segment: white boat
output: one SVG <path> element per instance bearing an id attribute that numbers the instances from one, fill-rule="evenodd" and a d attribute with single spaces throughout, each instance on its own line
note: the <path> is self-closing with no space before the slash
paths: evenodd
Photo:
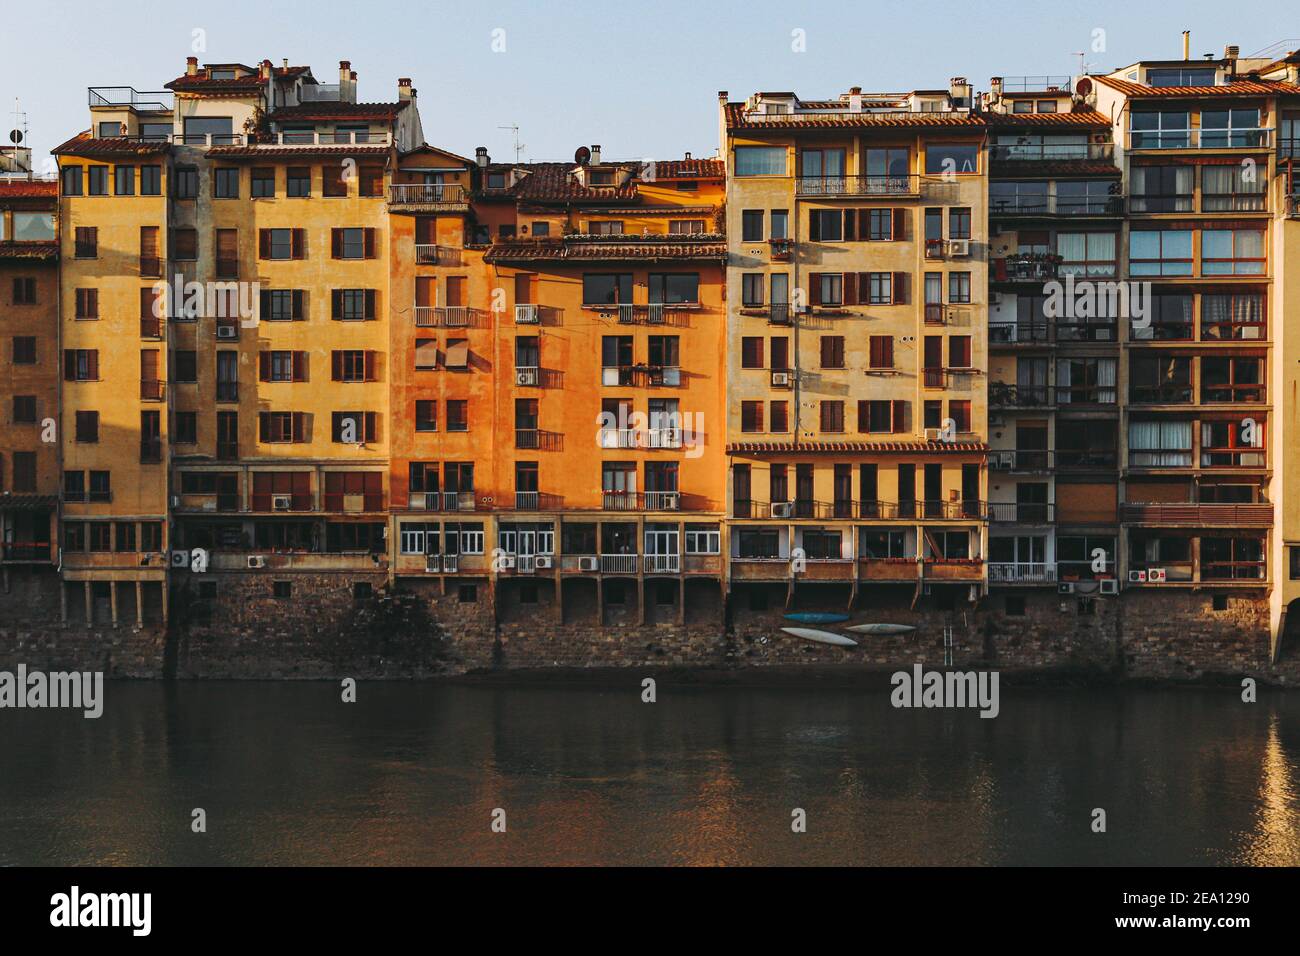
<path id="1" fill-rule="evenodd" d="M 827 631 L 817 629 L 797 627 L 782 627 L 781 631 L 801 638 L 819 643 L 844 647 L 858 647 L 857 641 L 843 635 Z"/>
<path id="2" fill-rule="evenodd" d="M 891 623 L 870 623 L 849 626 L 845 629 L 850 631 L 881 636 L 886 635 L 895 635 L 909 633 L 916 630 L 915 626 Z"/>

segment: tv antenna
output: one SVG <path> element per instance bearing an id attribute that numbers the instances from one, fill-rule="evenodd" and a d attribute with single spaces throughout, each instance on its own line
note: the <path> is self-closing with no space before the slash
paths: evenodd
<path id="1" fill-rule="evenodd" d="M 1082 76 L 1087 75 L 1087 67 L 1090 65 L 1085 61 L 1086 53 L 1081 51 L 1077 51 L 1070 54 L 1072 56 L 1076 56 L 1079 58 L 1078 71 L 1077 75 Z"/>
<path id="2" fill-rule="evenodd" d="M 509 130 L 513 132 L 515 158 L 515 162 L 519 164 L 522 151 L 526 145 L 519 142 L 519 135 L 520 127 L 517 125 L 507 125 L 505 126 L 499 126 L 498 129 Z"/>

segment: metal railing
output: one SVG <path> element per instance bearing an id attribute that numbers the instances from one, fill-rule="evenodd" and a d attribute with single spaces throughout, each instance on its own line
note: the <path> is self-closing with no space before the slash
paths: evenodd
<path id="1" fill-rule="evenodd" d="M 796 177 L 796 193 L 802 196 L 914 196 L 920 193 L 920 176 L 916 174 L 905 175 L 803 176 Z"/>
<path id="2" fill-rule="evenodd" d="M 532 491 L 517 491 L 515 494 L 515 510 L 534 511 L 538 509 L 540 502 L 540 492 Z"/>
<path id="3" fill-rule="evenodd" d="M 608 511 L 629 511 L 638 510 L 639 500 L 636 492 L 616 492 L 604 491 L 602 495 L 602 509 Z"/>
<path id="4" fill-rule="evenodd" d="M 1053 467 L 1054 459 L 1054 451 L 1046 449 L 1001 449 L 988 451 L 988 468 L 994 471 L 1026 472 L 1047 471 Z"/>
<path id="5" fill-rule="evenodd" d="M 446 491 L 442 493 L 442 506 L 444 511 L 476 511 L 475 494 L 471 489 L 467 491 Z"/>
<path id="6" fill-rule="evenodd" d="M 652 511 L 680 511 L 681 502 L 680 493 L 676 491 L 648 491 L 644 493 L 645 510 Z"/>
<path id="7" fill-rule="evenodd" d="M 269 143 L 265 140 L 256 145 L 275 145 L 288 146 L 303 145 L 307 146 L 351 144 L 368 145 L 390 145 L 392 135 L 386 130 L 373 131 L 369 130 L 328 130 L 324 131 L 304 130 L 277 131 L 270 135 Z"/>
<path id="8" fill-rule="evenodd" d="M 994 281 L 1044 281 L 1058 278 L 1061 263 L 1056 259 L 1045 259 L 1026 254 L 1014 254 L 1003 258 L 994 259 L 992 263 L 994 272 L 993 277 Z"/>
<path id="9" fill-rule="evenodd" d="M 131 87 L 88 87 L 88 102 L 90 107 L 117 107 L 126 106 L 138 111 L 171 111 L 174 106 L 174 93 L 170 91 L 138 91 Z"/>
<path id="10" fill-rule="evenodd" d="M 1051 342 L 1048 322 L 1032 322 L 991 323 L 988 327 L 991 344 L 1047 344 Z"/>
<path id="11" fill-rule="evenodd" d="M 1129 395 L 1129 402 L 1135 404 L 1191 404 L 1193 399 L 1193 391 L 1190 383 L 1183 384 L 1168 384 L 1150 385 L 1130 384 Z"/>
<path id="12" fill-rule="evenodd" d="M 1270 128 L 1229 129 L 1197 129 L 1127 130 L 1128 150 L 1164 149 L 1271 148 L 1274 130 Z"/>
<path id="13" fill-rule="evenodd" d="M 472 308 L 464 306 L 420 306 L 415 307 L 415 326 L 422 327 L 462 328 L 469 327 Z"/>
<path id="14" fill-rule="evenodd" d="M 439 260 L 439 248 L 437 244 L 417 243 L 414 247 L 414 258 L 416 264 L 425 264 L 436 265 Z"/>
<path id="15" fill-rule="evenodd" d="M 988 566 L 989 584 L 1046 584 L 1055 583 L 1057 576 L 1057 568 L 1055 564 L 1038 562 L 990 562 Z"/>
<path id="16" fill-rule="evenodd" d="M 989 404 L 996 407 L 1045 407 L 1052 405 L 1049 386 L 1043 385 L 1019 385 L 994 381 L 989 383 Z"/>
<path id="17" fill-rule="evenodd" d="M 648 554 L 643 556 L 643 569 L 645 573 L 678 573 L 681 569 L 681 557 L 677 554 Z"/>
<path id="18" fill-rule="evenodd" d="M 637 554 L 600 554 L 599 559 L 599 568 L 602 573 L 635 573 L 637 566 Z"/>
<path id="19" fill-rule="evenodd" d="M 462 203 L 467 201 L 467 195 L 464 186 L 460 184 L 421 184 L 390 184 L 389 189 L 389 202 L 393 204 L 426 205 L 449 203 Z"/>
<path id="20" fill-rule="evenodd" d="M 1054 503 L 991 502 L 988 505 L 990 520 L 994 522 L 1029 524 L 1040 524 L 1054 522 Z"/>
<path id="21" fill-rule="evenodd" d="M 998 143 L 990 147 L 991 159 L 996 162 L 1096 160 L 1111 160 L 1114 156 L 1114 143 L 1066 143 L 1012 144 Z"/>
<path id="22" fill-rule="evenodd" d="M 1113 216 L 1122 215 L 1124 210 L 1124 197 L 1119 195 L 1100 197 L 1064 197 L 1053 195 L 1036 195 L 1032 196 L 998 197 L 991 199 L 989 213 L 994 216 L 1044 216 L 1048 215 L 1071 216 Z"/>
<path id="23" fill-rule="evenodd" d="M 540 307 L 536 304 L 517 304 L 515 307 L 515 320 L 516 324 L 539 324 L 540 318 Z"/>

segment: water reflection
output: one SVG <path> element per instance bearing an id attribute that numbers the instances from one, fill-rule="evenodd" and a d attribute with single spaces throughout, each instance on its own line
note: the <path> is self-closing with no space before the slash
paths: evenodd
<path id="1" fill-rule="evenodd" d="M 435 684 L 364 684 L 357 705 L 341 704 L 337 685 L 322 683 L 112 684 L 100 721 L 65 713 L 7 711 L 0 714 L 0 864 L 752 864 L 1300 864 L 1300 696 L 1269 693 L 1252 705 L 1227 689 L 1004 689 L 1001 716 L 890 708 L 887 690 L 675 688 L 661 680 L 658 704 L 641 704 L 636 676 L 619 687 L 482 687 Z M 1106 809 L 1109 833 L 1093 834 L 1089 827 L 1093 807 Z M 208 834 L 190 833 L 192 808 L 207 810 Z M 791 810 L 807 812 L 807 832 L 791 832 Z M 491 815 L 505 809 L 508 832 L 492 834 Z"/>

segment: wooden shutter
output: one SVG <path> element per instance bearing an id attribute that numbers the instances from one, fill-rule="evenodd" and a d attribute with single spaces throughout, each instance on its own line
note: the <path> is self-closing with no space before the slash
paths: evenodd
<path id="1" fill-rule="evenodd" d="M 308 353 L 305 351 L 294 351 L 292 354 L 292 380 L 296 382 L 307 381 L 307 357 Z"/>
<path id="2" fill-rule="evenodd" d="M 905 239 L 906 212 L 902 209 L 890 209 L 891 221 L 891 231 L 892 239 L 896 241 L 900 241 Z"/>
<path id="3" fill-rule="evenodd" d="M 858 238 L 857 233 L 858 219 L 857 210 L 851 209 L 846 209 L 843 213 L 843 236 L 845 241 L 854 241 Z"/>
<path id="4" fill-rule="evenodd" d="M 305 230 L 301 228 L 295 228 L 291 230 L 291 259 L 300 260 L 305 258 L 306 244 L 306 239 Z"/>
<path id="5" fill-rule="evenodd" d="M 891 295 L 893 304 L 906 304 L 908 300 L 906 284 L 908 275 L 906 272 L 895 272 L 892 277 L 891 286 Z"/>
<path id="6" fill-rule="evenodd" d="M 68 381 L 74 381 L 76 378 L 76 351 L 72 349 L 64 349 L 64 379 Z"/>
<path id="7" fill-rule="evenodd" d="M 338 259 L 342 257 L 343 237 L 343 230 L 336 228 L 331 229 L 331 258 Z"/>
<path id="8" fill-rule="evenodd" d="M 259 353 L 259 381 L 266 382 L 271 380 L 272 356 L 271 352 L 267 351 L 263 351 Z"/>
<path id="9" fill-rule="evenodd" d="M 268 320 L 271 314 L 271 294 L 269 290 L 260 290 L 259 295 L 259 315 L 261 320 Z"/>
<path id="10" fill-rule="evenodd" d="M 365 292 L 364 319 L 373 321 L 376 317 L 376 290 L 368 288 Z"/>
<path id="11" fill-rule="evenodd" d="M 300 412 L 292 412 L 292 438 L 293 442 L 304 442 L 307 440 L 306 413 Z"/>
<path id="12" fill-rule="evenodd" d="M 296 321 L 304 321 L 307 317 L 307 294 L 305 290 L 293 290 L 291 295 L 292 303 L 292 319 Z"/>
<path id="13" fill-rule="evenodd" d="M 377 441 L 377 412 L 366 412 L 364 415 L 365 441 L 369 442 L 373 442 Z"/>
<path id="14" fill-rule="evenodd" d="M 343 381 L 344 375 L 344 352 L 337 350 L 331 352 L 332 366 L 332 381 Z"/>
<path id="15" fill-rule="evenodd" d="M 367 349 L 364 353 L 364 380 L 368 382 L 376 381 L 376 352 Z"/>
<path id="16" fill-rule="evenodd" d="M 271 231 L 268 229 L 259 229 L 259 259 L 269 259 L 271 254 Z"/>
<path id="17" fill-rule="evenodd" d="M 821 274 L 817 273 L 809 273 L 809 300 L 810 304 L 815 306 L 821 304 Z"/>
<path id="18" fill-rule="evenodd" d="M 904 432 L 906 425 L 906 408 L 908 403 L 904 400 L 894 400 L 892 403 L 892 429 L 894 433 Z"/>
<path id="19" fill-rule="evenodd" d="M 812 210 L 809 216 L 809 237 L 810 241 L 819 241 L 821 238 L 821 233 L 820 218 L 817 210 Z"/>
<path id="20" fill-rule="evenodd" d="M 270 414 L 267 412 L 258 412 L 259 426 L 259 441 L 265 443 L 270 441 Z"/>
<path id="21" fill-rule="evenodd" d="M 859 285 L 857 273 L 844 273 L 842 276 L 842 301 L 844 305 L 855 305 L 859 304 Z M 863 298 L 865 298 L 866 289 L 870 286 L 866 286 L 863 290 Z"/>
<path id="22" fill-rule="evenodd" d="M 342 314 L 343 289 L 335 289 L 331 291 L 331 318 L 336 321 L 340 319 Z"/>
<path id="23" fill-rule="evenodd" d="M 364 257 L 368 259 L 376 258 L 376 229 L 368 227 L 363 230 L 364 252 Z"/>

